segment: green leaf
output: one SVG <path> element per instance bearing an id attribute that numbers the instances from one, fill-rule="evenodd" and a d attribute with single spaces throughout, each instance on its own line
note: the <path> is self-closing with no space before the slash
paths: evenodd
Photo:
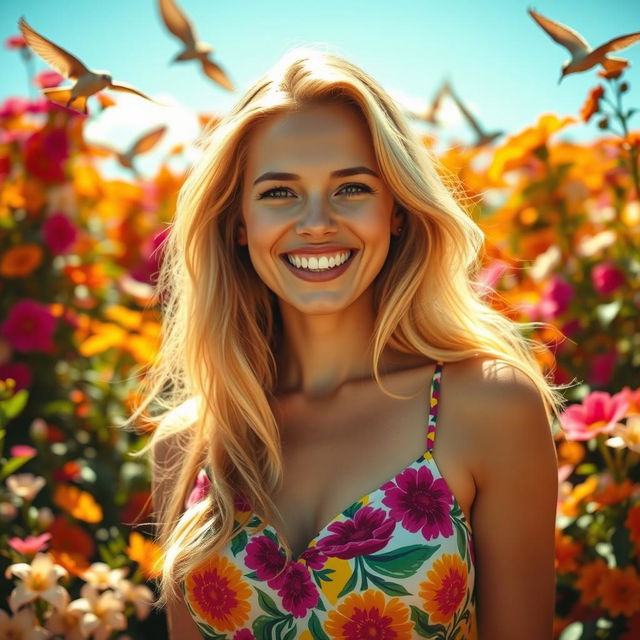
<path id="1" fill-rule="evenodd" d="M 397 596 L 412 595 L 405 587 L 398 583 L 387 581 L 373 574 L 367 574 L 367 578 L 374 584 L 388 595 L 393 596 Z"/>
<path id="2" fill-rule="evenodd" d="M 271 616 L 276 617 L 279 619 L 282 618 L 283 614 L 278 608 L 272 598 L 265 592 L 261 590 L 256 588 L 259 598 L 259 604 L 261 609 Z"/>
<path id="3" fill-rule="evenodd" d="M 22 456 L 9 459 L 2 467 L 0 474 L 0 481 L 13 473 L 22 466 L 29 460 L 33 458 L 33 456 Z"/>
<path id="4" fill-rule="evenodd" d="M 46 404 L 42 408 L 42 414 L 45 416 L 53 416 L 57 414 L 68 415 L 72 415 L 74 410 L 74 406 L 72 402 L 68 400 L 61 400 L 52 401 Z"/>
<path id="5" fill-rule="evenodd" d="M 343 588 L 338 595 L 338 599 L 339 598 L 350 592 L 354 589 L 357 582 L 357 571 L 353 571 L 351 576 Z"/>
<path id="6" fill-rule="evenodd" d="M 247 531 L 243 529 L 237 534 L 233 538 L 231 542 L 231 550 L 234 555 L 235 556 L 246 547 L 248 540 L 248 536 Z"/>
<path id="7" fill-rule="evenodd" d="M 1 402 L 2 408 L 8 419 L 12 419 L 21 413 L 25 406 L 29 397 L 29 392 L 25 389 L 21 389 L 10 398 Z"/>
<path id="8" fill-rule="evenodd" d="M 330 640 L 329 636 L 325 633 L 317 616 L 314 611 L 311 616 L 309 621 L 309 625 L 308 629 L 312 636 L 314 640 Z"/>
<path id="9" fill-rule="evenodd" d="M 367 555 L 363 556 L 364 562 L 372 569 L 378 573 L 387 576 L 395 578 L 405 578 L 414 575 L 419 569 L 423 563 L 427 560 L 439 549 L 439 545 L 422 545 L 418 544 L 401 547 L 390 552 L 381 554 Z"/>
<path id="10" fill-rule="evenodd" d="M 414 623 L 414 631 L 418 633 L 422 636 L 434 640 L 445 640 L 446 630 L 444 626 L 440 624 L 434 625 L 430 625 L 428 615 L 423 611 L 414 605 L 410 605 L 411 612 L 411 618 Z"/>

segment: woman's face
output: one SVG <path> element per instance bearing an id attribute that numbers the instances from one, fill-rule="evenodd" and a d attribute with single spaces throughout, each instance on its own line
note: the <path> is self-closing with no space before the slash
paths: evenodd
<path id="1" fill-rule="evenodd" d="M 283 301 L 305 313 L 330 313 L 351 304 L 370 286 L 380 271 L 388 254 L 391 232 L 397 229 L 401 214 L 393 213 L 394 198 L 383 181 L 375 159 L 368 127 L 352 109 L 342 105 L 317 105 L 299 112 L 275 116 L 260 124 L 250 137 L 242 198 L 242 220 L 238 232 L 239 243 L 247 245 L 253 267 L 264 283 Z M 347 263 L 339 264 L 344 258 L 349 251 Z M 298 266 L 289 262 L 291 255 Z"/>

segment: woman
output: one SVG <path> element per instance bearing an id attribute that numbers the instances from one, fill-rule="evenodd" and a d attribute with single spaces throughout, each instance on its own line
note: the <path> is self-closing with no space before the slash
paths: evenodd
<path id="1" fill-rule="evenodd" d="M 175 218 L 167 238 L 158 285 L 164 305 L 163 345 L 145 382 L 150 390 L 132 420 L 154 399 L 166 409 L 157 427 L 143 453 L 152 450 L 154 507 L 164 556 L 158 606 L 167 605 L 171 638 L 462 638 L 538 640 L 551 637 L 555 590 L 554 553 L 557 464 L 549 414 L 558 414 L 564 398 L 541 373 L 533 352 L 542 347 L 523 337 L 519 326 L 487 305 L 476 288 L 483 234 L 459 203 L 390 97 L 361 69 L 335 55 L 304 49 L 291 52 L 247 92 L 231 112 L 207 132 L 203 152 L 180 190 Z"/>

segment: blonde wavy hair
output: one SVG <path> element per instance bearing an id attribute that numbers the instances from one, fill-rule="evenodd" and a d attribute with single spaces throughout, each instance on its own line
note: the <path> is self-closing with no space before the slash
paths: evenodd
<path id="1" fill-rule="evenodd" d="M 177 595 L 185 574 L 226 545 L 239 530 L 234 524 L 234 493 L 239 490 L 263 523 L 277 510 L 270 497 L 281 483 L 283 464 L 278 426 L 269 403 L 277 383 L 276 354 L 282 343 L 282 324 L 276 297 L 256 275 L 245 248 L 236 243 L 236 228 L 241 215 L 242 181 L 251 131 L 267 118 L 320 102 L 347 104 L 359 111 L 368 125 L 378 166 L 398 205 L 407 213 L 402 238 L 392 243 L 386 261 L 374 283 L 376 318 L 371 340 L 375 381 L 391 397 L 402 398 L 383 388 L 377 363 L 386 345 L 409 354 L 421 354 L 434 360 L 457 361 L 481 354 L 499 358 L 526 373 L 541 392 L 547 410 L 558 417 L 566 398 L 543 374 L 534 353 L 545 348 L 523 334 L 538 323 L 516 323 L 486 304 L 478 281 L 484 234 L 455 196 L 460 190 L 414 133 L 396 103 L 366 72 L 337 55 L 305 46 L 288 52 L 275 66 L 249 88 L 229 112 L 205 130 L 198 142 L 203 154 L 191 168 L 178 195 L 175 215 L 163 246 L 164 253 L 157 284 L 157 294 L 162 306 L 162 341 L 157 359 L 149 366 L 142 381 L 141 402 L 127 421 L 130 425 L 141 417 L 153 426 L 152 435 L 137 455 L 149 455 L 154 466 L 159 443 L 167 440 L 173 459 L 163 461 L 162 476 L 171 480 L 161 505 L 152 495 L 157 542 L 165 556 L 159 580 L 158 608 Z M 206 464 L 213 480 L 208 496 L 185 510 L 184 504 L 198 472 Z M 152 415 L 146 410 L 154 402 L 161 411 Z M 293 555 L 285 543 L 287 559 Z"/>

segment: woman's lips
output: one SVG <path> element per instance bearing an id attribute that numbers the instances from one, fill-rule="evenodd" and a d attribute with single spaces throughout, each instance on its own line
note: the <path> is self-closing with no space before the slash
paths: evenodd
<path id="1" fill-rule="evenodd" d="M 321 271 L 312 271 L 307 269 L 297 268 L 290 263 L 286 254 L 280 256 L 283 261 L 290 271 L 303 280 L 314 282 L 322 282 L 331 280 L 339 276 L 346 271 L 358 251 L 357 249 L 352 249 L 349 257 L 344 263 L 337 267 Z"/>

